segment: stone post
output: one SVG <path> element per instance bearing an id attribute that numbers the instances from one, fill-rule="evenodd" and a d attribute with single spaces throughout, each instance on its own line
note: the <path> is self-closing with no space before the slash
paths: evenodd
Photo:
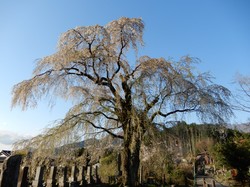
<path id="1" fill-rule="evenodd" d="M 0 186 L 3 187 L 16 187 L 18 183 L 18 179 L 20 167 L 21 162 L 22 158 L 22 156 L 20 155 L 13 155 L 15 156 L 11 156 L 5 160 L 2 166 L 1 176 L 0 181 Z"/>
<path id="2" fill-rule="evenodd" d="M 55 166 L 51 166 L 49 175 L 47 181 L 47 186 L 45 187 L 56 187 L 56 174 L 57 168 Z"/>
<path id="3" fill-rule="evenodd" d="M 92 166 L 87 166 L 87 174 L 86 178 L 87 184 L 92 184 L 93 181 L 92 176 Z"/>
<path id="4" fill-rule="evenodd" d="M 26 167 L 21 167 L 19 171 L 19 174 L 17 187 L 27 187 L 28 185 L 28 169 L 30 168 Z"/>
<path id="5" fill-rule="evenodd" d="M 79 169 L 79 173 L 77 179 L 78 183 L 79 181 L 80 186 L 83 186 L 85 183 L 84 171 L 84 167 L 82 166 L 77 169 Z"/>
<path id="6" fill-rule="evenodd" d="M 99 183 L 100 182 L 98 173 L 98 169 L 99 169 L 98 165 L 95 165 L 94 175 L 95 183 Z"/>
<path id="7" fill-rule="evenodd" d="M 71 173 L 71 175 L 69 179 L 69 186 L 72 187 L 77 187 L 78 186 L 76 174 L 76 166 L 72 166 Z"/>
<path id="8" fill-rule="evenodd" d="M 44 168 L 45 170 L 44 166 L 39 166 L 38 168 L 37 166 L 35 180 L 33 180 L 32 185 L 32 187 L 43 187 L 43 182 Z"/>
<path id="9" fill-rule="evenodd" d="M 63 176 L 59 177 L 59 180 L 58 187 L 67 187 L 67 181 L 66 183 L 67 175 L 67 167 L 63 167 L 62 170 L 62 175 Z"/>

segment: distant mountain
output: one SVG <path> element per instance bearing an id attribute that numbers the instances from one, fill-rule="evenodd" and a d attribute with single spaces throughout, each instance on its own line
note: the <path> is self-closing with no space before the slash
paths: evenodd
<path id="1" fill-rule="evenodd" d="M 250 122 L 246 122 L 248 123 L 244 123 L 233 126 L 233 127 L 242 132 L 246 133 L 250 133 Z"/>

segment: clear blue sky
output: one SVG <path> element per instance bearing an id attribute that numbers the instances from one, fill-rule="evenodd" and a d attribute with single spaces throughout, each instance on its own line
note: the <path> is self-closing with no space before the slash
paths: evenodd
<path id="1" fill-rule="evenodd" d="M 48 108 L 46 100 L 41 101 L 38 108 L 22 112 L 19 106 L 11 110 L 11 91 L 14 84 L 30 77 L 35 64 L 35 60 L 55 52 L 57 41 L 60 34 L 74 27 L 99 24 L 104 25 L 113 20 L 123 17 L 141 17 L 145 24 L 145 31 L 144 38 L 146 46 L 140 50 L 139 55 L 148 55 L 154 57 L 172 58 L 176 60 L 183 55 L 190 55 L 200 58 L 202 62 L 199 66 L 200 71 L 209 71 L 215 78 L 214 82 L 221 84 L 234 91 L 235 85 L 232 84 L 234 76 L 237 72 L 250 76 L 250 0 L 244 0 L 166 0 L 76 0 L 72 1 L 60 0 L 27 0 L 23 1 L 3 0 L 0 4 L 0 60 L 1 64 L 0 83 L 0 149 L 10 148 L 10 144 L 18 137 L 37 135 L 49 124 L 55 120 L 63 117 L 67 110 L 69 104 L 58 100 L 57 104 L 52 110 Z M 243 122 L 248 118 L 247 114 L 239 113 L 237 119 L 232 119 L 232 122 Z"/>

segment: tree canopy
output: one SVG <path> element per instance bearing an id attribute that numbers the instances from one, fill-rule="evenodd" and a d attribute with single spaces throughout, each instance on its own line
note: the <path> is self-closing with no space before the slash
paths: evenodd
<path id="1" fill-rule="evenodd" d="M 123 139 L 124 143 L 123 170 L 124 183 L 132 186 L 136 185 L 138 180 L 139 154 L 141 139 L 150 125 L 165 126 L 167 122 L 177 119 L 178 115 L 194 112 L 204 121 L 222 122 L 232 114 L 229 103 L 230 91 L 224 87 L 213 83 L 212 78 L 208 73 L 199 73 L 193 66 L 200 60 L 187 56 L 182 57 L 179 61 L 167 60 L 163 58 L 151 58 L 147 56 L 137 57 L 137 52 L 143 44 L 143 35 L 144 25 L 142 20 L 137 18 L 122 18 L 112 21 L 103 27 L 99 25 L 78 27 L 68 30 L 60 36 L 57 51 L 53 54 L 40 59 L 37 63 L 31 79 L 25 80 L 14 86 L 13 93 L 12 106 L 21 105 L 24 110 L 30 107 L 35 107 L 41 98 L 48 95 L 54 98 L 60 97 L 66 100 L 72 100 L 76 103 L 68 112 L 64 119 L 38 137 L 33 138 L 30 142 L 38 144 L 40 149 L 49 142 L 57 146 L 63 143 L 66 135 L 70 139 L 80 136 L 107 133 L 114 137 Z M 131 62 L 127 55 L 131 48 L 135 53 L 137 62 Z"/>

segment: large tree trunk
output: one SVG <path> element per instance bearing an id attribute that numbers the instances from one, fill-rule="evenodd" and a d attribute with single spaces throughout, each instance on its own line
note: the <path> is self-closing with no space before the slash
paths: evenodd
<path id="1" fill-rule="evenodd" d="M 123 185 L 131 187 L 140 185 L 139 184 L 139 179 L 138 174 L 140 162 L 140 157 L 141 137 L 141 132 L 140 130 L 141 128 L 139 124 L 135 125 L 136 124 L 131 125 L 131 124 L 127 126 L 129 127 L 124 129 L 124 145 L 122 159 L 122 164 L 123 172 L 122 170 L 123 181 Z"/>

